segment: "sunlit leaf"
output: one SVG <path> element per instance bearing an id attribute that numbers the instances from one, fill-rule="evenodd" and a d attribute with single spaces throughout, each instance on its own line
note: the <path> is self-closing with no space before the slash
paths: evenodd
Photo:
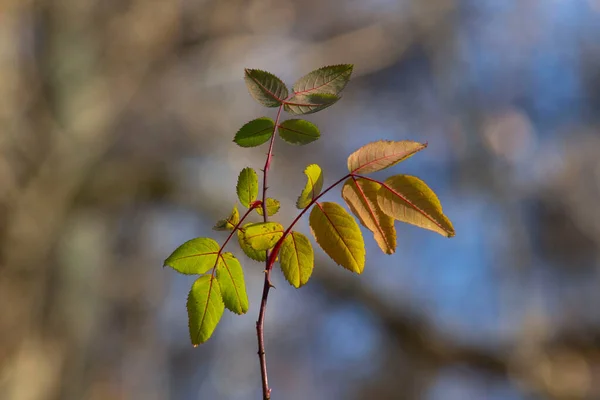
<path id="1" fill-rule="evenodd" d="M 394 226 L 394 219 L 383 212 L 380 208 L 377 201 L 377 193 L 381 185 L 375 182 L 362 179 L 358 180 L 350 178 L 345 183 L 342 189 L 342 196 L 351 210 L 357 217 L 363 226 L 373 232 L 375 240 L 383 252 L 387 254 L 394 253 L 396 246 L 396 232 Z"/>
<path id="2" fill-rule="evenodd" d="M 186 242 L 177 248 L 164 262 L 164 266 L 168 266 L 183 274 L 203 274 L 215 266 L 220 246 L 215 240 L 208 238 L 196 238 Z"/>
<path id="3" fill-rule="evenodd" d="M 249 208 L 252 203 L 257 200 L 258 192 L 258 178 L 256 172 L 251 168 L 247 167 L 242 170 L 239 175 L 237 183 L 236 190 L 240 203 L 245 207 Z"/>
<path id="4" fill-rule="evenodd" d="M 303 209 L 309 205 L 311 201 L 319 195 L 322 189 L 323 183 L 323 174 L 321 168 L 316 164 L 312 164 L 307 166 L 304 172 L 307 177 L 307 182 L 301 194 L 297 200 L 296 205 L 298 209 Z"/>
<path id="5" fill-rule="evenodd" d="M 271 198 L 267 198 L 265 202 L 266 204 L 267 211 L 267 215 L 270 216 L 274 215 L 279 211 L 280 207 L 280 203 L 278 200 Z M 255 209 L 258 214 L 262 216 L 263 215 L 263 211 L 262 207 L 258 207 Z"/>
<path id="6" fill-rule="evenodd" d="M 437 232 L 444 236 L 451 237 L 455 235 L 455 232 L 451 222 L 443 213 L 441 204 L 435 193 L 421 180 L 413 176 L 405 175 L 397 175 L 386 179 L 382 186 L 377 193 L 378 203 L 382 210 L 390 216 L 398 220 Z"/>
<path id="7" fill-rule="evenodd" d="M 272 248 L 283 235 L 284 230 L 281 224 L 274 222 L 267 222 L 265 223 L 257 223 L 248 225 L 245 229 L 244 239 L 254 250 L 267 250 Z"/>
<path id="8" fill-rule="evenodd" d="M 224 311 L 224 305 L 220 291 L 219 285 L 214 277 L 210 275 L 205 275 L 195 281 L 189 293 L 187 303 L 190 336 L 192 344 L 196 346 L 205 342 L 211 337 Z"/>
<path id="9" fill-rule="evenodd" d="M 280 124 L 278 129 L 280 137 L 287 142 L 293 144 L 304 145 L 312 142 L 316 140 L 321 136 L 317 126 L 308 121 L 299 119 L 289 119 Z"/>
<path id="10" fill-rule="evenodd" d="M 314 113 L 322 110 L 336 103 L 340 98 L 339 96 L 332 94 L 298 94 L 285 101 L 284 110 L 293 115 L 302 115 Z"/>
<path id="11" fill-rule="evenodd" d="M 247 227 L 254 223 L 247 223 L 242 226 L 242 229 L 238 230 L 238 242 L 243 252 L 251 259 L 257 261 L 266 261 L 266 251 L 262 250 L 256 250 L 249 245 L 245 238 L 245 232 Z"/>
<path id="12" fill-rule="evenodd" d="M 314 265 L 314 254 L 312 246 L 308 238 L 299 232 L 292 231 L 286 237 L 283 242 L 279 253 L 280 265 L 283 273 L 288 282 L 293 286 L 298 288 L 307 283 L 312 273 Z"/>
<path id="13" fill-rule="evenodd" d="M 218 221 L 213 228 L 213 230 L 222 231 L 232 231 L 239 222 L 240 218 L 239 212 L 236 205 L 234 205 L 231 215 L 226 219 Z"/>
<path id="14" fill-rule="evenodd" d="M 223 301 L 226 308 L 237 314 L 243 314 L 247 312 L 249 305 L 245 284 L 243 272 L 240 262 L 234 257 L 232 253 L 224 253 L 220 257 L 216 272 L 216 276 L 219 284 Z"/>
<path id="15" fill-rule="evenodd" d="M 383 140 L 370 143 L 358 149 L 348 157 L 348 170 L 353 173 L 358 174 L 365 174 L 381 170 L 392 166 L 408 158 L 417 152 L 427 147 L 427 145 L 412 141 L 388 141 Z"/>
<path id="16" fill-rule="evenodd" d="M 268 72 L 256 69 L 245 69 L 245 81 L 250 93 L 252 97 L 262 105 L 266 107 L 278 107 L 288 96 L 288 90 L 284 83 L 276 76 Z"/>
<path id="17" fill-rule="evenodd" d="M 258 146 L 268 141 L 274 133 L 274 122 L 269 118 L 263 117 L 251 121 L 245 124 L 236 134 L 234 140 L 235 143 L 242 147 L 253 147 Z"/>
<path id="18" fill-rule="evenodd" d="M 351 271 L 359 274 L 363 272 L 365 261 L 365 252 L 364 241 L 359 226 L 351 215 L 347 213 L 345 209 L 338 204 L 329 202 L 319 203 L 317 202 L 311 211 L 309 219 L 310 228 L 317 242 L 324 251 L 338 264 Z"/>
<path id="19" fill-rule="evenodd" d="M 338 95 L 344 88 L 348 82 L 352 73 L 353 68 L 353 64 L 342 64 L 323 67 L 313 71 L 299 79 L 293 86 L 293 91 L 297 94 L 329 94 Z"/>

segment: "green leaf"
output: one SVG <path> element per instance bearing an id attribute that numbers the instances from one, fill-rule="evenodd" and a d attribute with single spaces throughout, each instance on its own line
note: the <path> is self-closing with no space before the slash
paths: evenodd
<path id="1" fill-rule="evenodd" d="M 298 288 L 307 283 L 312 273 L 314 265 L 314 254 L 312 246 L 308 238 L 304 235 L 298 232 L 292 231 L 287 235 L 282 244 L 279 252 L 280 264 L 283 273 L 288 282 L 293 286 Z"/>
<path id="2" fill-rule="evenodd" d="M 293 144 L 304 145 L 315 141 L 321 136 L 317 126 L 308 121 L 299 119 L 291 119 L 285 121 L 281 124 L 280 124 L 278 129 L 280 137 L 287 142 Z"/>
<path id="3" fill-rule="evenodd" d="M 323 184 L 323 174 L 321 168 L 316 164 L 312 164 L 307 166 L 304 172 L 307 177 L 307 182 L 301 194 L 297 200 L 296 205 L 298 209 L 303 209 L 307 207 L 313 199 L 317 197 L 321 192 Z"/>
<path id="4" fill-rule="evenodd" d="M 213 230 L 220 231 L 232 231 L 239 222 L 240 218 L 239 212 L 236 205 L 234 205 L 231 215 L 227 219 L 219 220 L 213 228 Z"/>
<path id="5" fill-rule="evenodd" d="M 285 101 L 284 110 L 293 115 L 304 115 L 318 112 L 336 103 L 340 98 L 339 96 L 332 94 L 298 94 Z"/>
<path id="6" fill-rule="evenodd" d="M 344 88 L 349 80 L 353 70 L 353 64 L 343 64 L 339 65 L 327 66 L 313 71 L 299 79 L 293 86 L 293 91 L 297 94 L 329 94 L 338 95 Z"/>
<path id="7" fill-rule="evenodd" d="M 348 206 L 353 213 L 359 220 L 363 226 L 370 230 L 374 234 L 374 238 L 381 249 L 384 253 L 389 254 L 394 253 L 396 246 L 396 233 L 394 225 L 394 219 L 383 212 L 379 206 L 377 199 L 377 194 L 381 186 L 379 183 L 363 179 L 357 180 L 350 177 L 345 183 L 342 189 L 342 196 Z"/>
<path id="8" fill-rule="evenodd" d="M 249 224 L 245 229 L 244 239 L 254 250 L 267 250 L 272 248 L 283 235 L 284 230 L 281 224 L 273 222 Z"/>
<path id="9" fill-rule="evenodd" d="M 405 175 L 397 175 L 386 179 L 377 193 L 378 203 L 382 210 L 387 214 L 397 220 L 411 224 L 437 232 L 444 236 L 451 237 L 455 235 L 455 232 L 451 222 L 443 213 L 441 204 L 435 193 L 421 180 L 413 176 Z"/>
<path id="10" fill-rule="evenodd" d="M 245 124 L 236 134 L 234 140 L 235 143 L 242 147 L 253 147 L 258 146 L 268 141 L 274 133 L 274 123 L 272 119 L 266 117 L 262 117 L 251 121 Z"/>
<path id="11" fill-rule="evenodd" d="M 215 266 L 220 246 L 215 240 L 208 238 L 196 238 L 186 242 L 177 248 L 164 262 L 164 266 L 168 266 L 183 274 L 203 274 Z"/>
<path id="12" fill-rule="evenodd" d="M 348 157 L 348 169 L 351 173 L 358 174 L 365 174 L 381 170 L 392 166 L 408 158 L 427 147 L 428 145 L 412 141 L 388 141 L 383 140 L 370 143 L 360 148 Z"/>
<path id="13" fill-rule="evenodd" d="M 288 97 L 288 90 L 284 83 L 276 76 L 268 72 L 256 69 L 245 69 L 245 82 L 252 97 L 262 105 L 266 107 L 277 107 L 281 105 L 284 100 Z"/>
<path id="14" fill-rule="evenodd" d="M 244 207 L 249 208 L 252 203 L 257 200 L 258 192 L 258 178 L 256 172 L 251 168 L 247 167 L 242 170 L 239 175 L 237 183 L 236 191 L 240 202 Z"/>
<path id="15" fill-rule="evenodd" d="M 274 215 L 279 211 L 280 207 L 280 203 L 278 200 L 271 198 L 267 198 L 266 201 L 267 215 L 270 216 Z M 262 216 L 263 215 L 263 211 L 262 207 L 258 207 L 255 209 L 258 214 Z"/>
<path id="16" fill-rule="evenodd" d="M 190 337 L 194 347 L 207 341 L 212 335 L 224 311 L 224 304 L 221 295 L 219 285 L 211 275 L 207 275 L 199 278 L 195 281 L 189 293 L 187 303 Z"/>
<path id="17" fill-rule="evenodd" d="M 261 251 L 253 249 L 247 242 L 245 239 L 245 231 L 247 227 L 254 223 L 246 223 L 238 232 L 238 242 L 243 252 L 251 259 L 257 261 L 263 262 L 267 259 L 266 255 L 266 251 Z"/>
<path id="18" fill-rule="evenodd" d="M 347 213 L 345 209 L 336 203 L 326 202 L 322 203 L 316 203 L 311 212 L 309 219 L 309 224 L 312 232 L 317 242 L 320 246 L 336 263 L 353 272 L 360 274 L 364 270 L 365 258 L 365 252 L 364 241 L 359 226 L 351 215 Z"/>
<path id="19" fill-rule="evenodd" d="M 248 311 L 249 305 L 248 299 L 245 286 L 243 271 L 240 263 L 230 252 L 221 255 L 216 272 L 216 276 L 219 283 L 222 297 L 225 307 L 237 314 L 244 314 Z"/>

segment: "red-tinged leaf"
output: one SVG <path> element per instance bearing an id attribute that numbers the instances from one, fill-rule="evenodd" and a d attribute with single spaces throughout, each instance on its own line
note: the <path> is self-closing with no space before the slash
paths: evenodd
<path id="1" fill-rule="evenodd" d="M 245 69 L 245 81 L 250 93 L 254 99 L 264 106 L 267 107 L 279 107 L 288 96 L 288 90 L 284 83 L 276 76 L 268 72 L 256 69 Z"/>
<path id="2" fill-rule="evenodd" d="M 365 174 L 378 171 L 395 165 L 411 156 L 421 150 L 427 147 L 427 145 L 412 141 L 388 141 L 383 140 L 370 143 L 360 148 L 348 157 L 348 170 L 354 174 Z"/>
<path id="3" fill-rule="evenodd" d="M 301 94 L 297 94 L 284 102 L 284 110 L 293 115 L 301 115 L 315 113 L 324 109 L 332 105 L 340 99 L 339 96 L 332 94 L 311 94 L 305 95 Z"/>
<path id="4" fill-rule="evenodd" d="M 353 64 L 342 64 L 323 67 L 313 71 L 299 79 L 293 86 L 293 91 L 297 94 L 329 94 L 338 95 L 344 88 L 348 82 L 352 73 L 353 68 Z"/>

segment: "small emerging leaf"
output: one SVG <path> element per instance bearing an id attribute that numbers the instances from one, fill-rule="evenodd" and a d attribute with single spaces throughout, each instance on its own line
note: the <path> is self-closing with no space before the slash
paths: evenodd
<path id="1" fill-rule="evenodd" d="M 273 134 L 275 125 L 272 119 L 266 117 L 262 117 L 251 121 L 245 124 L 236 134 L 234 140 L 235 143 L 242 147 L 253 147 L 258 146 L 268 141 Z"/>
<path id="2" fill-rule="evenodd" d="M 221 295 L 219 285 L 211 275 L 207 275 L 199 278 L 195 281 L 189 293 L 187 303 L 190 336 L 192 344 L 196 346 L 205 342 L 211 337 L 224 311 L 224 304 Z"/>
<path id="3" fill-rule="evenodd" d="M 288 97 L 288 90 L 285 84 L 276 76 L 268 72 L 256 69 L 245 69 L 245 82 L 252 97 L 262 105 L 266 107 L 277 107 L 281 105 L 283 101 Z"/>
<path id="4" fill-rule="evenodd" d="M 287 142 L 293 144 L 304 145 L 315 141 L 321 136 L 317 126 L 308 121 L 299 119 L 291 119 L 283 122 L 278 129 L 280 137 Z"/>
<path id="5" fill-rule="evenodd" d="M 296 205 L 298 209 L 303 209 L 307 207 L 311 202 L 315 198 L 319 195 L 322 189 L 323 183 L 323 174 L 321 168 L 316 164 L 312 164 L 307 166 L 304 172 L 307 177 L 307 182 L 301 194 L 297 200 Z"/>
<path id="6" fill-rule="evenodd" d="M 348 157 L 348 169 L 351 173 L 358 174 L 365 174 L 381 170 L 392 166 L 408 158 L 417 152 L 427 147 L 427 145 L 412 141 L 388 141 L 383 140 L 370 143 L 358 149 Z"/>
<path id="7" fill-rule="evenodd" d="M 258 192 L 258 178 L 256 172 L 251 168 L 247 167 L 242 170 L 239 175 L 236 188 L 237 194 L 241 204 L 248 209 L 253 202 L 257 200 Z"/>
<path id="8" fill-rule="evenodd" d="M 245 314 L 248 310 L 249 304 L 245 286 L 243 271 L 240 263 L 230 252 L 221 255 L 216 272 L 216 276 L 219 283 L 222 297 L 225 307 L 237 314 Z"/>
<path id="9" fill-rule="evenodd" d="M 265 223 L 257 223 L 248 225 L 245 229 L 244 239 L 254 250 L 268 250 L 274 247 L 277 242 L 283 235 L 284 230 L 281 224 L 274 222 L 269 222 Z"/>
<path id="10" fill-rule="evenodd" d="M 344 88 L 348 82 L 352 73 L 353 67 L 352 63 L 339 65 L 327 66 L 313 71 L 299 79 L 293 86 L 293 91 L 297 94 L 329 94 L 338 95 Z"/>
<path id="11" fill-rule="evenodd" d="M 234 205 L 232 213 L 227 219 L 221 220 L 218 221 L 213 228 L 213 230 L 220 231 L 226 231 L 224 230 L 230 231 L 234 229 L 239 222 L 240 218 L 239 212 L 236 205 Z"/>
<path id="12" fill-rule="evenodd" d="M 312 273 L 314 265 L 314 254 L 312 246 L 308 238 L 299 232 L 292 231 L 286 237 L 283 242 L 279 252 L 280 264 L 283 273 L 288 282 L 293 286 L 298 288 L 307 283 Z"/>
<path id="13" fill-rule="evenodd" d="M 263 262 L 267 259 L 266 255 L 266 251 L 262 250 L 261 251 L 253 249 L 247 242 L 245 239 L 245 231 L 248 226 L 252 225 L 252 223 L 246 223 L 238 232 L 238 242 L 240 247 L 247 256 L 251 259 L 257 261 Z"/>
<path id="14" fill-rule="evenodd" d="M 164 266 L 168 266 L 183 274 L 203 274 L 215 266 L 220 246 L 215 240 L 208 238 L 196 238 L 186 242 L 177 248 L 164 262 Z"/>
<path id="15" fill-rule="evenodd" d="M 377 199 L 377 194 L 381 184 L 363 179 L 357 180 L 350 177 L 345 183 L 342 189 L 342 196 L 353 213 L 366 228 L 373 232 L 375 240 L 383 252 L 387 254 L 394 253 L 396 246 L 396 233 L 394 225 L 394 219 L 383 212 L 379 206 Z"/>
<path id="16" fill-rule="evenodd" d="M 451 237 L 455 235 L 455 232 L 451 222 L 443 213 L 441 204 L 435 193 L 421 180 L 413 176 L 405 175 L 397 175 L 386 179 L 377 194 L 378 198 L 378 204 L 385 213 L 398 220 L 437 232 L 444 236 Z"/>
<path id="17" fill-rule="evenodd" d="M 336 263 L 353 272 L 360 274 L 364 270 L 365 258 L 365 249 L 362 234 L 358 225 L 352 216 L 347 213 L 345 209 L 336 203 L 326 202 L 316 204 L 311 211 L 309 219 L 309 224 L 312 232 L 317 242 L 320 246 Z"/>
<path id="18" fill-rule="evenodd" d="M 298 94 L 285 101 L 284 110 L 293 115 L 304 115 L 318 112 L 336 103 L 340 98 L 339 96 L 332 94 Z"/>
<path id="19" fill-rule="evenodd" d="M 267 211 L 267 215 L 270 216 L 274 215 L 279 211 L 280 207 L 280 203 L 278 200 L 271 198 L 267 198 L 265 202 L 266 204 Z M 262 207 L 258 207 L 255 209 L 258 214 L 262 216 L 263 215 L 263 211 Z"/>

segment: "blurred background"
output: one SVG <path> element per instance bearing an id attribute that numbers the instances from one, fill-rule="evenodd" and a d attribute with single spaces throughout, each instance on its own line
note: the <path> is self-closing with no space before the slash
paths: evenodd
<path id="1" fill-rule="evenodd" d="M 324 167 L 326 185 L 345 173 L 346 157 L 359 146 L 378 139 L 429 141 L 428 149 L 387 172 L 417 174 L 436 191 L 458 234 L 451 239 L 398 223 L 398 250 L 392 257 L 383 255 L 366 231 L 367 265 L 361 277 L 341 269 L 316 248 L 316 269 L 308 285 L 295 291 L 276 269 L 266 318 L 266 345 L 273 399 L 422 399 L 435 400 L 600 399 L 600 0 L 403 0 L 339 1 L 245 0 L 0 0 L 0 398 L 9 400 L 260 399 L 261 395 L 255 328 L 263 276 L 262 267 L 231 248 L 243 259 L 251 304 L 249 314 L 240 317 L 226 312 L 211 341 L 193 350 L 189 342 L 185 301 L 194 278 L 161 267 L 163 260 L 182 242 L 197 236 L 226 237 L 209 229 L 232 210 L 237 173 L 244 167 L 262 168 L 267 146 L 246 150 L 232 144 L 233 135 L 245 122 L 262 115 L 274 117 L 273 109 L 263 109 L 249 96 L 243 80 L 243 67 L 267 69 L 289 83 L 321 65 L 355 63 L 354 76 L 337 105 L 307 118 L 321 127 L 322 140 L 301 148 L 277 140 L 269 194 L 287 203 L 278 219 L 288 224 L 297 212 L 292 205 L 304 184 L 303 168 L 311 162 Z M 339 190 L 326 199 L 340 201 Z"/>

